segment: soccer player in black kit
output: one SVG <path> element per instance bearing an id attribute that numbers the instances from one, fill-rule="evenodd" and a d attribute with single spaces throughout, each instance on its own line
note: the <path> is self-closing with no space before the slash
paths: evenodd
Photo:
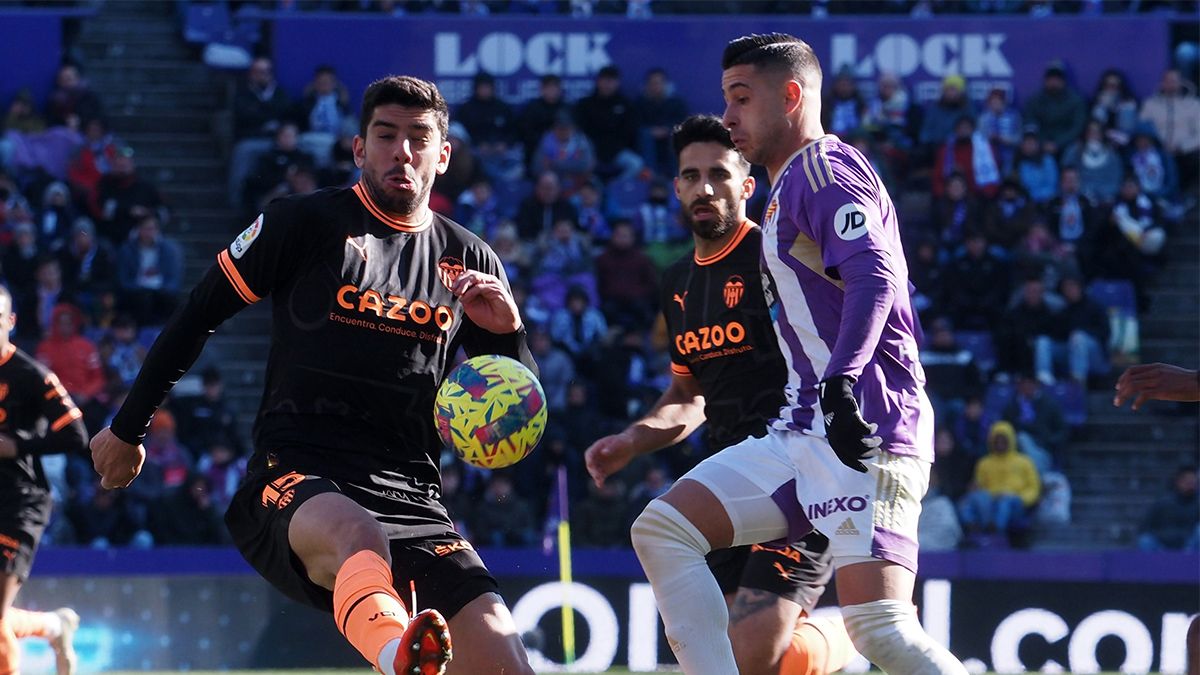
<path id="1" fill-rule="evenodd" d="M 431 185 L 450 160 L 447 105 L 434 84 L 416 78 L 392 76 L 375 82 L 365 91 L 354 155 L 363 177 L 353 188 L 329 189 L 276 201 L 224 251 L 162 331 L 112 426 L 92 440 L 92 455 L 104 486 L 124 487 L 136 477 L 145 455 L 139 444 L 153 412 L 219 324 L 249 304 L 272 295 L 273 324 L 264 395 L 254 428 L 255 449 L 246 477 L 225 517 L 236 545 L 258 572 L 290 598 L 333 613 L 337 629 L 384 675 L 452 673 L 533 675 L 510 613 L 497 593 L 497 584 L 470 544 L 455 532 L 440 502 L 440 445 L 432 418 L 434 396 L 461 345 L 469 354 L 494 353 L 513 357 L 536 369 L 499 259 L 480 238 L 428 208 Z M 418 607 L 409 607 L 410 587 L 415 590 Z"/>
<path id="2" fill-rule="evenodd" d="M 620 433 L 599 439 L 584 453 L 588 470 L 598 485 L 635 458 L 681 441 L 706 421 L 707 445 L 717 451 L 751 436 L 762 436 L 783 403 L 787 367 L 780 352 L 764 295 L 759 267 L 761 232 L 746 216 L 746 203 L 756 187 L 747 162 L 737 152 L 719 118 L 696 114 L 675 128 L 672 139 L 680 167 L 674 185 L 695 242 L 695 250 L 664 271 L 660 304 L 669 330 L 672 382 L 649 414 Z M 730 635 L 741 674 L 821 675 L 841 669 L 854 653 L 841 623 L 808 619 L 832 573 L 825 535 L 814 533 L 790 545 L 757 545 L 715 550 L 706 559 L 730 606 Z"/>
<path id="3" fill-rule="evenodd" d="M 12 606 L 21 585 L 28 577 L 41 536 L 50 518 L 52 507 L 51 493 L 42 466 L 41 455 L 65 453 L 84 453 L 87 442 L 87 433 L 82 421 L 82 415 L 53 372 L 11 343 L 9 337 L 16 320 L 9 291 L 0 285 L 0 675 L 20 673 L 18 637 L 39 637 L 48 639 L 55 654 L 58 675 L 72 675 L 77 663 L 71 639 L 79 623 L 79 616 L 68 607 L 49 612 L 25 611 Z"/>

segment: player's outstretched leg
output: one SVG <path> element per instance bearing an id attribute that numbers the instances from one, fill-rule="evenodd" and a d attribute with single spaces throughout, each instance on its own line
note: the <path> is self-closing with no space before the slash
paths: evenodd
<path id="1" fill-rule="evenodd" d="M 837 572 L 837 582 L 846 628 L 858 652 L 884 671 L 893 675 L 919 674 L 926 675 L 967 675 L 967 670 L 947 649 L 936 642 L 925 632 L 917 617 L 916 608 L 911 601 L 915 580 L 914 573 L 895 563 L 879 560 L 843 566 Z"/>
<path id="2" fill-rule="evenodd" d="M 671 647 L 687 675 L 727 675 L 738 671 L 728 632 L 729 612 L 719 585 L 703 558 L 711 550 L 771 541 L 800 534 L 801 522 L 790 523 L 777 498 L 786 501 L 794 492 L 795 467 L 788 457 L 779 437 L 768 436 L 762 439 L 753 437 L 704 460 L 681 478 L 666 494 L 650 503 L 631 528 L 633 545 L 653 590 Z"/>
<path id="3" fill-rule="evenodd" d="M 442 675 L 451 657 L 449 632 L 443 618 L 436 612 L 423 613 L 410 624 L 406 608 L 394 589 L 387 538 L 378 522 L 358 504 L 338 493 L 321 493 L 300 504 L 292 517 L 288 529 L 289 544 L 313 582 L 333 591 L 333 611 L 337 628 L 358 651 L 384 675 Z"/>
<path id="4" fill-rule="evenodd" d="M 844 667 L 855 654 L 850 638 L 841 620 L 815 619 L 810 616 L 832 576 L 832 558 L 827 537 L 815 532 L 790 545 L 752 545 L 746 555 L 737 592 L 731 604 L 729 630 L 739 671 L 743 675 L 827 675 Z"/>
<path id="5" fill-rule="evenodd" d="M 632 542 L 640 562 L 652 586 L 670 645 L 685 673 L 689 675 L 726 675 L 737 672 L 731 644 L 727 634 L 728 612 L 719 586 L 707 567 L 704 556 L 715 547 L 724 548 L 730 545 L 732 538 L 732 525 L 720 502 L 704 485 L 686 478 L 678 481 L 668 494 L 651 502 L 635 521 L 631 529 Z M 703 523 L 703 530 L 698 528 L 694 522 Z"/>
<path id="6" fill-rule="evenodd" d="M 852 641 L 842 621 L 823 618 L 802 617 L 797 624 L 787 649 L 783 654 L 778 671 L 779 675 L 825 675 L 836 672 L 845 667 L 856 654 Z"/>
<path id="7" fill-rule="evenodd" d="M 60 608 L 52 612 L 29 611 L 10 607 L 5 613 L 5 621 L 16 638 L 36 637 L 46 639 L 55 654 L 57 675 L 75 675 L 77 664 L 77 659 L 73 644 L 73 638 L 80 621 L 78 614 L 70 608 Z"/>
<path id="8" fill-rule="evenodd" d="M 372 550 L 362 550 L 348 558 L 338 572 L 334 585 L 334 617 L 339 630 L 356 649 L 385 675 L 442 675 L 451 657 L 451 644 L 449 630 L 444 618 L 434 610 L 423 611 L 409 621 L 406 609 L 395 592 L 389 563 Z"/>
<path id="9" fill-rule="evenodd" d="M 826 675 L 843 669 L 857 653 L 842 621 L 823 618 L 813 618 L 799 613 L 794 603 L 761 591 L 751 591 L 747 599 L 751 601 L 756 596 L 764 602 L 770 603 L 748 618 L 732 623 L 730 632 L 739 673 L 745 675 Z M 791 618 L 790 623 L 783 623 L 788 614 Z M 742 598 L 744 589 L 739 589 L 738 597 Z"/>
<path id="10" fill-rule="evenodd" d="M 511 614 L 498 594 L 489 592 L 475 598 L 450 618 L 451 630 L 458 644 L 454 659 L 447 670 L 448 675 L 534 675 Z"/>

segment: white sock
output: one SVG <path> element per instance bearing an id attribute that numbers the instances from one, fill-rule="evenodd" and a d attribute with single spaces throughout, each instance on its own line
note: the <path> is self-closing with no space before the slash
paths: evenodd
<path id="1" fill-rule="evenodd" d="M 401 642 L 400 638 L 396 638 L 387 642 L 381 651 L 377 663 L 378 669 L 382 675 L 396 675 L 393 669 L 395 658 Z"/>
<path id="2" fill-rule="evenodd" d="M 964 666 L 946 649 L 929 636 L 918 621 L 915 607 L 910 603 L 894 600 L 881 600 L 857 605 L 842 606 L 841 610 L 847 630 L 857 651 L 889 675 L 968 675 Z"/>
<path id="3" fill-rule="evenodd" d="M 52 640 L 61 636 L 63 632 L 63 624 L 60 616 L 54 612 L 45 612 L 46 630 L 45 639 Z"/>
<path id="4" fill-rule="evenodd" d="M 708 569 L 703 556 L 712 549 L 705 537 L 676 509 L 660 500 L 653 500 L 635 521 L 631 530 L 632 542 L 642 566 L 651 584 L 670 645 L 686 675 L 728 675 L 738 672 L 728 634 L 728 613 L 724 598 L 715 579 Z"/>

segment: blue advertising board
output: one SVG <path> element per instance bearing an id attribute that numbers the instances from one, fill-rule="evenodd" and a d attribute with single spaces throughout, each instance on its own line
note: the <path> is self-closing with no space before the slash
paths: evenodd
<path id="1" fill-rule="evenodd" d="M 569 101 L 589 93 L 597 70 L 612 63 L 622 70 L 626 93 L 635 95 L 645 73 L 656 66 L 665 69 L 677 92 L 694 111 L 720 111 L 722 104 L 719 83 L 721 53 L 728 40 L 747 33 L 786 31 L 808 40 L 829 76 L 847 69 L 870 91 L 881 73 L 890 72 L 902 77 L 918 101 L 936 98 L 943 77 L 958 73 L 966 78 L 970 95 L 979 99 L 996 86 L 1015 93 L 1018 100 L 1037 90 L 1048 62 L 1061 60 L 1077 88 L 1089 96 L 1105 68 L 1118 67 L 1128 75 L 1139 98 L 1152 93 L 1169 61 L 1169 19 L 1152 16 L 1034 18 L 1028 17 L 959 17 L 920 19 L 841 17 L 819 20 L 806 17 L 665 17 L 639 21 L 622 18 L 441 17 L 322 14 L 281 14 L 273 16 L 273 41 L 278 77 L 288 90 L 300 93 L 319 64 L 333 65 L 356 97 L 373 80 L 387 73 L 408 74 L 435 80 L 452 106 L 469 97 L 472 77 L 482 71 L 496 76 L 499 96 L 514 103 L 536 96 L 539 76 L 551 74 L 562 76 Z"/>

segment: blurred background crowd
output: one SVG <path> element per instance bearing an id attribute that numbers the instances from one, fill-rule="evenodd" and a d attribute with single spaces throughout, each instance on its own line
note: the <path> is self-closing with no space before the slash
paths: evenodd
<path id="1" fill-rule="evenodd" d="M 825 73 L 824 127 L 862 150 L 882 176 L 899 210 L 925 341 L 921 354 L 937 412 L 936 463 L 921 525 L 926 550 L 1031 544 L 1039 524 L 1070 521 L 1069 443 L 1086 416 L 1087 393 L 1108 388 L 1121 368 L 1139 359 L 1138 321 L 1150 308 L 1156 275 L 1171 259 L 1173 237 L 1196 229 L 1200 112 L 1194 59 L 1164 70 L 1152 95 L 1139 99 L 1115 56 L 1098 81 L 1077 81 L 1069 62 L 1044 63 L 1040 90 L 1015 101 L 1003 88 L 972 99 L 961 75 L 944 77 L 937 100 L 922 103 L 892 74 L 865 83 L 848 71 Z M 509 471 L 485 472 L 447 458 L 443 463 L 444 498 L 458 527 L 479 545 L 522 546 L 540 544 L 556 514 L 554 481 L 560 466 L 566 466 L 576 544 L 585 547 L 627 547 L 631 518 L 707 453 L 701 433 L 671 450 L 640 460 L 598 489 L 581 466 L 584 448 L 646 412 L 670 380 L 667 337 L 657 306 L 659 273 L 692 247 L 672 185 L 676 161 L 668 139 L 673 125 L 697 110 L 673 92 L 672 73 L 648 64 L 638 72 L 600 68 L 591 93 L 571 101 L 557 75 L 542 76 L 537 97 L 516 104 L 501 99 L 491 74 L 476 75 L 469 99 L 451 111 L 451 168 L 435 183 L 432 206 L 486 239 L 500 256 L 522 310 L 551 411 L 551 424 L 537 453 Z M 15 342 L 57 372 L 94 433 L 108 423 L 161 326 L 190 284 L 171 202 L 139 167 L 140 149 L 113 132 L 102 93 L 89 84 L 87 59 L 69 51 L 47 99 L 22 92 L 6 103 L 0 140 L 0 273 L 17 301 Z M 127 492 L 101 491 L 86 457 L 47 460 L 59 504 L 49 542 L 101 546 L 224 543 L 220 517 L 240 478 L 248 452 L 247 413 L 231 404 L 218 363 L 211 363 L 174 393 L 149 430 L 145 473 Z M 331 66 L 318 67 L 304 90 L 288 91 L 276 82 L 270 57 L 258 56 L 240 73 L 228 102 L 224 193 L 238 216 L 229 233 L 281 196 L 353 184 L 358 178 L 351 151 L 359 104 Z M 1044 15 L 1197 10 L 1194 2 L 972 0 L 755 2 L 279 0 L 228 4 L 229 9 L 460 14 L 512 13 L 649 16 L 680 13 L 903 14 L 979 13 Z M 1197 548 L 1197 470 L 1184 465 L 1146 516 L 1136 542 L 1144 548 Z M 747 211 L 756 220 L 765 196 L 761 188 Z"/>

